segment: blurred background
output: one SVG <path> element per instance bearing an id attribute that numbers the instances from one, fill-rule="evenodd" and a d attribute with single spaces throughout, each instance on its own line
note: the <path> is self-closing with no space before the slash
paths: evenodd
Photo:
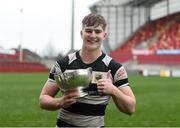
<path id="1" fill-rule="evenodd" d="M 180 96 L 179 90 L 180 76 L 180 0 L 68 0 L 64 1 L 58 0 L 0 0 L 0 98 L 0 126 L 54 126 L 56 114 L 56 112 L 52 113 L 40 110 L 38 103 L 38 97 L 43 84 L 47 79 L 49 70 L 56 59 L 81 48 L 82 41 L 80 36 L 81 22 L 84 16 L 91 12 L 97 12 L 104 16 L 107 21 L 108 27 L 108 38 L 104 41 L 103 50 L 113 58 L 124 65 L 129 75 L 130 82 L 137 98 L 137 111 L 135 115 L 128 117 L 124 115 L 118 116 L 114 105 L 111 102 L 108 108 L 106 122 L 107 126 L 180 126 L 180 114 L 179 107 L 180 103 L 177 98 Z M 29 101 L 27 104 L 27 98 Z"/>
<path id="2" fill-rule="evenodd" d="M 0 62 L 1 66 L 0 71 L 6 71 L 7 66 L 12 62 L 17 64 L 16 69 L 21 62 L 28 65 L 28 62 L 42 64 L 46 67 L 49 68 L 57 57 L 65 55 L 70 52 L 80 49 L 82 43 L 80 35 L 81 26 L 81 22 L 84 16 L 90 12 L 96 12 L 102 14 L 107 21 L 108 25 L 107 32 L 108 30 L 108 37 L 104 43 L 103 50 L 119 62 L 123 63 L 127 66 L 129 71 L 137 71 L 143 73 L 146 75 L 160 72 L 164 75 L 180 75 L 179 71 L 173 71 L 173 69 L 179 70 L 180 58 L 180 4 L 180 0 L 119 0 L 69 0 L 65 1 L 53 0 L 0 0 L 0 17 L 1 21 L 0 26 Z M 152 71 L 152 73 L 148 71 L 149 67 Z"/>

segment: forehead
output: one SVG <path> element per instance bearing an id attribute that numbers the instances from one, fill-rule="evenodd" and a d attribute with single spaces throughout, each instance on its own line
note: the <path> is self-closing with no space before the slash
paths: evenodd
<path id="1" fill-rule="evenodd" d="M 84 29 L 97 29 L 95 30 L 99 29 L 97 30 L 103 30 L 103 29 L 102 25 L 94 26 L 88 26 L 84 25 L 83 28 Z"/>

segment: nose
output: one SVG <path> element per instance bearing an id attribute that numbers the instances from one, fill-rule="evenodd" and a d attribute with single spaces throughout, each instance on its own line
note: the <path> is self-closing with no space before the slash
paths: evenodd
<path id="1" fill-rule="evenodd" d="M 96 31 L 91 31 L 93 32 L 89 35 L 92 37 L 96 37 L 97 36 L 95 32 Z"/>

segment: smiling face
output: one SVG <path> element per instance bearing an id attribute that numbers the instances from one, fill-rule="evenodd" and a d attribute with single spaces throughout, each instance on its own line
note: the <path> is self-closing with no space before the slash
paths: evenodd
<path id="1" fill-rule="evenodd" d="M 100 15 L 96 13 L 90 13 L 89 15 L 85 16 L 82 22 L 82 25 L 81 36 L 83 40 L 83 47 L 81 47 L 85 50 L 91 51 L 98 50 L 98 51 L 101 50 L 101 45 L 105 38 L 106 38 L 106 34 L 105 29 L 106 31 L 106 22 L 103 16 Z"/>
<path id="2" fill-rule="evenodd" d="M 103 28 L 102 25 L 98 25 L 100 26 L 84 26 L 81 32 L 81 36 L 83 40 L 83 48 L 89 51 L 100 50 L 101 50 L 101 45 L 104 40 L 106 37 L 106 33 Z"/>

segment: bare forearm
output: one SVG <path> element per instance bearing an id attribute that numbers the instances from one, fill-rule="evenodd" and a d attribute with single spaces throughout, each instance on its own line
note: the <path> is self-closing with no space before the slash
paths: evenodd
<path id="1" fill-rule="evenodd" d="M 130 96 L 126 95 L 120 90 L 118 88 L 114 88 L 113 94 L 112 96 L 115 103 L 119 110 L 125 113 L 130 115 L 135 112 L 135 109 L 136 101 L 134 96 Z"/>
<path id="2" fill-rule="evenodd" d="M 39 100 L 40 106 L 42 109 L 47 109 L 45 110 L 53 111 L 57 110 L 61 108 L 60 102 L 61 98 L 55 98 L 47 95 L 44 95 L 40 96 Z"/>

